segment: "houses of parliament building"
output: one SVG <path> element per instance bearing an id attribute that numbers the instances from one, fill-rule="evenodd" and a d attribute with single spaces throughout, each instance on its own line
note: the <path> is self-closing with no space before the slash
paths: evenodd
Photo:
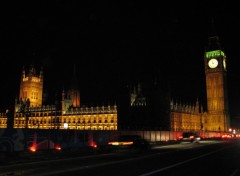
<path id="1" fill-rule="evenodd" d="M 204 54 L 205 73 L 206 81 L 207 105 L 207 109 L 205 112 L 197 100 L 194 105 L 186 105 L 175 102 L 167 97 L 162 100 L 160 96 L 164 94 L 155 94 L 152 90 L 152 96 L 142 94 L 140 85 L 135 89 L 130 89 L 127 107 L 130 111 L 124 111 L 128 113 L 119 113 L 117 107 L 117 103 L 111 106 L 82 107 L 80 101 L 80 93 L 73 81 L 73 86 L 68 90 L 62 90 L 61 100 L 60 103 L 51 105 L 43 105 L 43 81 L 44 79 L 43 70 L 37 72 L 33 66 L 29 68 L 28 73 L 23 67 L 20 83 L 19 97 L 15 101 L 13 116 L 13 128 L 46 129 L 53 129 L 92 130 L 119 130 L 119 115 L 122 119 L 126 118 L 126 122 L 120 122 L 122 126 L 129 126 L 133 125 L 144 126 L 152 124 L 163 127 L 158 129 L 176 131 L 217 131 L 226 132 L 230 127 L 230 121 L 228 109 L 228 103 L 227 82 L 226 73 L 227 75 L 226 55 L 221 47 L 217 36 L 209 37 L 208 45 Z M 0 114 L 0 128 L 7 128 L 7 124 L 11 117 L 8 117 L 8 112 Z M 157 107 L 154 103 L 159 105 Z"/>
<path id="2" fill-rule="evenodd" d="M 142 86 L 139 84 L 131 89 L 130 96 L 130 103 L 132 116 L 130 116 L 134 119 L 132 123 L 141 126 L 151 121 L 147 126 L 154 124 L 155 129 L 175 131 L 205 131 L 224 132 L 228 132 L 230 125 L 230 121 L 228 103 L 227 80 L 227 72 L 226 55 L 221 46 L 218 36 L 213 36 L 208 38 L 208 44 L 205 50 L 204 57 L 205 80 L 206 80 L 207 110 L 204 111 L 203 107 L 197 99 L 195 103 L 189 104 L 184 104 L 174 100 L 169 95 L 168 91 L 159 91 L 157 87 L 150 90 L 151 94 L 146 97 L 143 93 Z M 143 113 L 145 117 L 151 117 L 150 120 L 144 119 L 144 117 L 140 118 Z"/>
<path id="3" fill-rule="evenodd" d="M 27 74 L 25 69 L 23 68 L 21 77 L 20 84 L 19 98 L 15 100 L 13 128 L 45 129 L 65 129 L 88 130 L 117 130 L 117 105 L 110 106 L 92 107 L 82 107 L 80 104 L 80 92 L 79 92 L 76 80 L 77 79 L 73 80 L 71 87 L 68 91 L 62 91 L 61 100 L 60 104 L 46 105 L 42 105 L 43 89 L 43 69 L 38 73 L 32 65 Z M 2 116 L 0 122 L 0 127 L 2 128 L 6 127 L 7 121 L 7 116 L 2 113 Z"/>
<path id="4" fill-rule="evenodd" d="M 206 83 L 207 105 L 207 111 L 204 113 L 201 107 L 200 109 L 197 101 L 195 108 L 186 107 L 184 108 L 177 105 L 171 104 L 171 128 L 178 130 L 179 127 L 183 129 L 197 130 L 198 129 L 205 131 L 212 131 L 227 132 L 230 127 L 230 121 L 228 103 L 227 80 L 227 73 L 226 54 L 222 49 L 219 40 L 218 36 L 214 36 L 209 38 L 207 47 L 204 56 L 204 63 Z"/>

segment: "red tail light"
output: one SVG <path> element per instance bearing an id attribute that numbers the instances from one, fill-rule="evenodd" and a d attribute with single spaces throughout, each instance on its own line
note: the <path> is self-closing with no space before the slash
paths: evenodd
<path id="1" fill-rule="evenodd" d="M 61 147 L 58 145 L 56 145 L 55 148 L 57 150 L 61 150 Z"/>
<path id="2" fill-rule="evenodd" d="M 36 152 L 36 147 L 34 146 L 32 146 L 28 149 L 32 152 Z"/>

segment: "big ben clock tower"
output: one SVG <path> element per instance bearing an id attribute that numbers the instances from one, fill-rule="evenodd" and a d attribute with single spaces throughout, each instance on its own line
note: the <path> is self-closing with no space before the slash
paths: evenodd
<path id="1" fill-rule="evenodd" d="M 227 82 L 227 78 L 226 74 L 227 74 L 226 56 L 220 45 L 218 36 L 214 36 L 209 38 L 208 45 L 204 56 L 205 68 L 206 81 L 207 101 L 207 120 L 205 125 L 205 129 L 209 131 L 219 131 L 224 132 L 228 131 L 230 126 L 230 122 L 228 109 L 228 105 Z"/>

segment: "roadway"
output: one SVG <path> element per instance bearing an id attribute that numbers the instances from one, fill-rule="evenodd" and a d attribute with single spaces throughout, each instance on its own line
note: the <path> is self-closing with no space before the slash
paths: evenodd
<path id="1" fill-rule="evenodd" d="M 110 153 L 105 153 L 99 154 L 67 156 L 57 157 L 51 157 L 43 155 L 37 159 L 33 160 L 13 161 L 7 165 L 0 166 L 0 176 L 13 175 L 22 175 L 27 176 L 32 175 L 36 176 L 53 175 L 66 176 L 77 175 L 86 176 L 93 175 L 136 176 L 152 176 L 159 175 L 163 176 L 180 175 L 208 175 L 212 174 L 220 176 L 233 176 L 240 175 L 240 141 L 212 141 L 202 141 L 198 144 L 187 143 L 167 145 L 153 146 L 151 150 L 142 152 L 136 151 L 121 151 Z"/>

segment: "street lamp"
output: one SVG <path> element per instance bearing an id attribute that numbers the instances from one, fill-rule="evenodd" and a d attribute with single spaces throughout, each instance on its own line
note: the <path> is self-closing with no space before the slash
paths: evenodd
<path id="1" fill-rule="evenodd" d="M 25 117 L 26 118 L 25 123 L 25 135 L 24 137 L 25 141 L 25 150 L 27 150 L 27 142 L 28 130 L 27 130 L 28 128 L 29 114 L 30 100 L 28 99 L 24 102 L 22 102 L 21 111 Z"/>
<path id="2" fill-rule="evenodd" d="M 68 123 L 64 123 L 63 125 L 64 129 L 68 129 Z"/>

